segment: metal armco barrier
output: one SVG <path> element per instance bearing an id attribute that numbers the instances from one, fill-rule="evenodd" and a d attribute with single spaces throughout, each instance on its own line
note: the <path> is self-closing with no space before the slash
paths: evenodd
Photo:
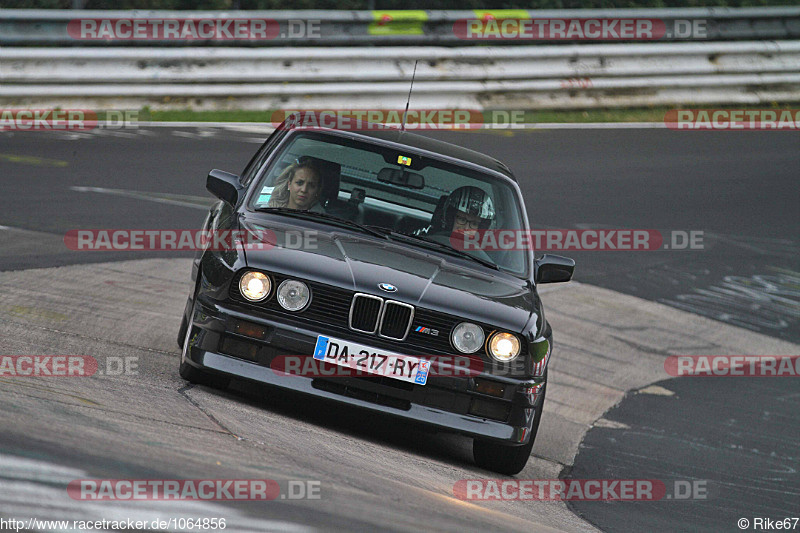
<path id="1" fill-rule="evenodd" d="M 571 10 L 377 11 L 235 11 L 225 12 L 149 11 L 49 10 L 0 10 L 0 45 L 66 46 L 149 46 L 262 46 L 277 47 L 294 46 L 433 45 L 466 46 L 486 42 L 461 38 L 454 29 L 458 23 L 468 20 L 509 19 L 653 19 L 663 22 L 667 30 L 658 40 L 665 41 L 680 41 L 689 38 L 713 41 L 772 40 L 800 39 L 800 7 L 739 8 L 631 9 Z M 143 19 L 150 20 L 181 19 L 187 17 L 197 19 L 236 19 L 269 21 L 270 30 L 265 38 L 245 41 L 225 38 L 157 39 L 127 40 L 123 38 L 85 40 L 75 35 L 81 19 Z M 702 36 L 685 34 L 686 23 L 701 22 L 703 27 Z M 528 44 L 533 41 L 513 40 L 501 44 Z"/>
<path id="2" fill-rule="evenodd" d="M 137 109 L 145 105 L 155 109 L 345 109 L 402 108 L 415 59 L 420 61 L 412 102 L 417 109 L 529 109 L 611 107 L 687 104 L 750 104 L 800 101 L 800 7 L 731 9 L 694 9 L 427 11 L 283 11 L 241 12 L 0 10 L 0 64 L 0 105 L 13 106 L 85 107 Z M 660 28 L 656 39 L 611 43 L 532 40 L 472 40 L 462 38 L 456 27 L 469 20 L 490 23 L 505 20 L 647 19 Z M 222 37 L 210 39 L 178 35 L 174 27 Z M 131 37 L 134 23 L 148 29 Z M 687 35 L 686 30 L 702 30 L 701 34 Z M 246 29 L 236 34 L 235 23 Z"/>
<path id="3" fill-rule="evenodd" d="M 800 41 L 676 43 L 451 48 L 442 47 L 322 48 L 309 49 L 187 48 L 7 48 L 0 50 L 0 105 L 9 106 L 45 106 L 137 109 L 147 104 L 153 109 L 340 109 L 403 108 L 415 59 L 420 59 L 411 102 L 416 109 L 524 109 L 640 106 L 685 104 L 762 103 L 800 101 Z"/>
<path id="4" fill-rule="evenodd" d="M 418 58 L 417 81 L 447 82 L 519 80 L 624 78 L 628 77 L 786 73 L 800 73 L 800 41 L 775 42 L 576 45 L 521 47 L 442 48 L 434 47 L 396 48 L 327 48 L 315 49 L 169 48 L 163 49 L 143 48 L 41 49 L 17 48 L 0 50 L 0 82 L 7 83 L 98 83 L 110 72 L 114 75 L 104 83 L 165 84 L 189 83 L 198 84 L 228 83 L 341 82 L 359 83 L 401 81 L 409 78 Z"/>

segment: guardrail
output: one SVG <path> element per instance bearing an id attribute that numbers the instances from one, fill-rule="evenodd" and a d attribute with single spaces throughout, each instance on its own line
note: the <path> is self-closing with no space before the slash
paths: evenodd
<path id="1" fill-rule="evenodd" d="M 455 30 L 458 21 L 514 18 L 543 20 L 568 19 L 649 19 L 663 22 L 664 30 L 656 39 L 662 41 L 676 41 L 688 38 L 712 41 L 747 40 L 787 40 L 800 38 L 800 7 L 739 8 L 631 9 L 571 10 L 379 11 L 236 11 L 224 12 L 57 10 L 0 10 L 0 45 L 52 45 L 105 46 L 109 44 L 125 46 L 204 46 L 264 46 L 433 45 L 465 46 L 487 41 L 462 39 Z M 96 39 L 83 39 L 75 33 L 80 27 L 79 19 L 162 21 L 168 19 L 184 19 L 195 19 L 267 21 L 269 31 L 258 39 L 212 38 L 193 37 L 169 39 L 157 38 L 127 39 L 111 32 Z M 696 22 L 702 24 L 702 32 L 686 33 L 686 21 L 690 27 Z M 502 40 L 502 44 L 531 44 L 531 39 Z M 542 38 L 536 40 L 548 42 L 553 39 Z M 131 27 L 126 25 L 124 35 Z"/>
<path id="2" fill-rule="evenodd" d="M 383 109 L 404 107 L 414 63 L 419 58 L 412 103 L 416 109 L 518 109 L 579 108 L 659 105 L 787 102 L 800 100 L 800 41 L 768 42 L 619 44 L 510 47 L 410 47 L 297 49 L 187 48 L 81 48 L 47 49 L 7 48 L 0 50 L 0 103 L 6 106 L 46 106 L 136 109 L 148 104 L 152 109 L 176 108 L 211 109 Z"/>

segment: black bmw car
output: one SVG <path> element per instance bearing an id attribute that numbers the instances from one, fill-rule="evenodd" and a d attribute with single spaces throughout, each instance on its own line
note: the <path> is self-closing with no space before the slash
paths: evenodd
<path id="1" fill-rule="evenodd" d="M 195 258 L 192 275 L 195 284 L 185 309 L 178 341 L 182 348 L 180 375 L 189 382 L 223 386 L 233 377 L 288 389 L 473 437 L 473 454 L 477 465 L 505 474 L 518 474 L 529 458 L 545 402 L 548 363 L 552 354 L 552 334 L 535 287 L 541 283 L 570 281 L 574 267 L 571 259 L 546 255 L 536 260 L 530 248 L 486 249 L 461 245 L 471 234 L 497 230 L 526 232 L 529 227 L 522 196 L 512 173 L 500 162 L 479 153 L 396 129 L 368 127 L 348 130 L 307 127 L 300 120 L 283 124 L 266 141 L 239 176 L 216 170 L 208 175 L 207 189 L 220 199 L 207 216 L 204 229 L 236 236 L 231 246 L 210 247 Z"/>

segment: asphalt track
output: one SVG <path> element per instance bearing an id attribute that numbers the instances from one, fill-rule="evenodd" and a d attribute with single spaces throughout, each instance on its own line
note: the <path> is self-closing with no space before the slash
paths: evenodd
<path id="1" fill-rule="evenodd" d="M 496 477 L 471 465 L 467 439 L 396 427 L 390 421 L 236 384 L 226 392 L 188 386 L 177 377 L 175 335 L 188 285 L 188 259 L 174 254 L 71 252 L 63 244 L 65 231 L 82 228 L 196 228 L 208 201 L 203 178 L 210 168 L 240 171 L 264 134 L 208 128 L 144 128 L 116 132 L 0 134 L 0 291 L 0 354 L 81 354 L 95 356 L 103 369 L 126 357 L 139 364 L 137 373 L 87 378 L 1 378 L 0 415 L 0 515 L 59 519 L 119 516 L 226 516 L 236 530 L 419 530 L 592 530 L 591 524 L 608 531 L 636 530 L 669 523 L 673 529 L 736 530 L 736 512 L 778 517 L 798 515 L 797 380 L 729 379 L 708 384 L 689 379 L 665 381 L 664 358 L 671 354 L 799 354 L 798 251 L 800 146 L 793 132 L 680 133 L 663 130 L 591 130 L 435 134 L 505 160 L 520 178 L 533 225 L 542 228 L 637 228 L 704 231 L 704 251 L 577 252 L 579 283 L 552 288 L 544 294 L 557 342 L 547 406 L 531 461 L 519 477 L 704 479 L 712 487 L 706 500 L 575 505 L 550 502 L 464 502 L 454 497 L 452 487 L 460 479 Z M 286 489 L 290 480 L 320 481 L 321 499 L 207 505 L 73 501 L 65 495 L 64 483 L 79 478 L 270 478 Z M 749 462 L 748 475 L 730 475 Z"/>

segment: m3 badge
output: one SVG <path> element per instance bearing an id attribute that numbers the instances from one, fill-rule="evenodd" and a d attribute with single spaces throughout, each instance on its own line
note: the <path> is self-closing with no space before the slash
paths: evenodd
<path id="1" fill-rule="evenodd" d="M 417 326 L 414 331 L 418 333 L 434 336 L 438 336 L 439 335 L 439 331 L 435 329 L 430 328 L 421 326 Z"/>

